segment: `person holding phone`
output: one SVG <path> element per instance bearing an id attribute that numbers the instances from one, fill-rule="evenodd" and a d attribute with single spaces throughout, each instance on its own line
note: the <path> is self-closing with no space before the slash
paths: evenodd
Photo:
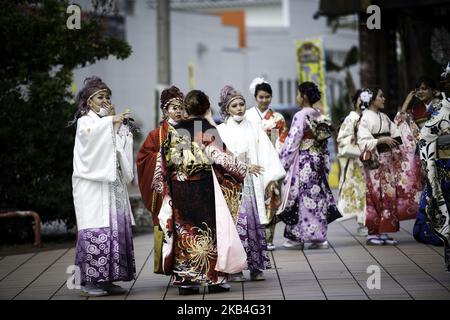
<path id="1" fill-rule="evenodd" d="M 117 114 L 110 100 L 111 90 L 100 78 L 94 76 L 84 80 L 84 87 L 77 95 L 78 109 L 71 124 L 77 124 L 73 160 L 73 174 L 72 178 L 73 196 L 78 230 L 75 263 L 81 271 L 81 295 L 86 296 L 100 296 L 112 294 L 122 294 L 127 291 L 112 282 L 118 281 L 130 281 L 134 279 L 136 273 L 132 233 L 131 227 L 134 223 L 127 188 L 127 184 L 133 180 L 133 163 L 132 159 L 133 135 L 129 128 L 122 124 L 131 113 L 127 112 Z"/>

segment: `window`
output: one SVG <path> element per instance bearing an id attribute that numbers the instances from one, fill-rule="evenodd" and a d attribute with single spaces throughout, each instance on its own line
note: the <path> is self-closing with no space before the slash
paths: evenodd
<path id="1" fill-rule="evenodd" d="M 287 102 L 288 104 L 292 104 L 292 83 L 291 79 L 288 79 L 287 82 Z"/>
<path id="2" fill-rule="evenodd" d="M 278 89 L 279 103 L 282 104 L 284 103 L 284 84 L 282 79 L 279 79 L 278 82 Z"/>

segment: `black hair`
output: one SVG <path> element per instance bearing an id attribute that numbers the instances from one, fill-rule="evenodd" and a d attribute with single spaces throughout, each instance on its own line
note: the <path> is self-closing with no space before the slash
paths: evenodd
<path id="1" fill-rule="evenodd" d="M 310 103 L 312 105 L 321 99 L 321 93 L 318 88 L 317 85 L 312 82 L 302 82 L 298 87 L 298 89 L 301 95 L 305 95 L 307 96 Z"/>
<path id="2" fill-rule="evenodd" d="M 417 81 L 415 87 L 416 89 L 420 87 L 421 85 L 422 84 L 426 84 L 424 85 L 432 90 L 436 90 L 437 88 L 436 83 L 432 78 L 425 76 L 421 76 Z"/>
<path id="3" fill-rule="evenodd" d="M 208 97 L 203 91 L 197 90 L 191 90 L 186 96 L 184 101 L 188 115 L 199 116 L 203 116 L 210 107 L 210 102 Z"/>
<path id="4" fill-rule="evenodd" d="M 368 104 L 370 107 L 370 105 L 374 100 L 375 102 L 375 100 L 377 96 L 379 91 L 382 90 L 379 86 L 372 86 L 367 88 L 372 92 L 372 96 Z"/>
<path id="5" fill-rule="evenodd" d="M 270 84 L 263 82 L 263 83 L 256 85 L 254 94 L 255 98 L 256 98 L 259 91 L 263 91 L 269 93 L 271 97 L 272 95 L 272 89 L 270 85 Z"/>

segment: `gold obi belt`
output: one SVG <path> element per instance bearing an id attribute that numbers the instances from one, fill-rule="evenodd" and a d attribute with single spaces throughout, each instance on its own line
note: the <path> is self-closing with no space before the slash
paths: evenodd
<path id="1" fill-rule="evenodd" d="M 425 123 L 429 118 L 419 118 L 414 120 L 416 124 L 419 128 L 422 128 L 423 127 Z"/>
<path id="2" fill-rule="evenodd" d="M 300 143 L 300 150 L 307 150 L 311 148 L 312 146 L 313 148 L 314 143 L 314 139 L 302 139 Z"/>
<path id="3" fill-rule="evenodd" d="M 321 153 L 325 151 L 326 149 L 326 140 L 320 142 L 313 139 L 303 138 L 300 143 L 299 149 L 305 151 L 303 150 L 308 150 L 315 153 Z"/>
<path id="4" fill-rule="evenodd" d="M 194 176 L 204 171 L 211 171 L 211 162 L 204 151 L 204 147 L 198 145 L 195 141 L 191 141 L 189 137 L 179 135 L 175 130 L 168 132 L 170 133 L 164 144 L 164 154 L 166 161 L 167 167 L 177 172 L 183 173 L 187 176 Z"/>

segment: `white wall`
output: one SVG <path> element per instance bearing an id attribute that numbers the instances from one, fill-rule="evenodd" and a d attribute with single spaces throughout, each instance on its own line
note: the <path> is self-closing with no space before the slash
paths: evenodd
<path id="1" fill-rule="evenodd" d="M 196 88 L 205 91 L 210 97 L 213 107 L 217 106 L 219 91 L 226 82 L 237 83 L 236 79 L 242 79 L 234 73 L 235 65 L 242 73 L 243 56 L 240 52 L 236 52 L 238 41 L 238 32 L 236 28 L 222 26 L 220 18 L 213 15 L 172 11 L 171 16 L 171 74 L 172 84 L 176 85 L 186 94 L 189 89 L 188 74 L 188 63 L 192 62 L 195 69 L 195 76 Z M 129 107 L 133 110 L 134 118 L 142 124 L 144 138 L 154 127 L 154 117 L 157 109 L 159 113 L 159 104 L 155 106 L 155 90 L 157 85 L 156 12 L 148 7 L 145 1 L 137 1 L 134 15 L 126 17 L 126 40 L 132 47 L 133 52 L 128 58 L 122 61 L 111 57 L 84 68 L 75 70 L 74 74 L 77 87 L 81 89 L 84 78 L 91 75 L 96 75 L 102 78 L 111 88 L 113 92 L 112 101 L 116 105 L 118 113 Z M 206 52 L 199 56 L 197 47 L 202 42 L 206 47 Z M 224 48 L 231 48 L 235 51 L 229 52 Z"/>
<path id="2" fill-rule="evenodd" d="M 238 48 L 238 28 L 222 26 L 219 16 L 175 10 L 171 11 L 171 53 L 172 69 L 171 73 L 172 83 L 186 93 L 189 89 L 188 76 L 188 66 L 191 62 L 194 66 L 196 88 L 204 91 L 209 95 L 214 112 L 218 111 L 217 103 L 220 90 L 225 84 L 230 84 L 243 93 L 247 100 L 249 106 L 254 104 L 254 99 L 247 88 L 253 78 L 262 75 L 271 83 L 274 93 L 274 102 L 278 102 L 278 79 L 297 79 L 295 48 L 295 40 L 320 36 L 324 38 L 325 50 L 348 50 L 353 44 L 358 45 L 358 36 L 356 32 L 343 31 L 333 34 L 327 26 L 325 17 L 315 20 L 311 17 L 318 10 L 319 0 L 282 0 L 283 6 L 276 10 L 275 19 L 269 22 L 267 7 L 245 9 L 249 17 L 253 16 L 254 25 L 266 20 L 268 24 L 284 16 L 283 21 L 289 21 L 291 25 L 284 27 L 247 27 L 247 48 Z M 113 90 L 113 100 L 119 112 L 129 107 L 133 110 L 135 118 L 142 123 L 144 138 L 154 126 L 155 111 L 159 109 L 159 104 L 155 106 L 155 89 L 157 84 L 156 11 L 149 8 L 146 1 L 136 1 L 134 15 L 126 16 L 126 39 L 131 46 L 133 51 L 130 57 L 123 61 L 112 58 L 75 71 L 75 81 L 79 89 L 85 76 L 96 74 L 102 78 Z M 351 70 L 358 86 L 359 78 L 356 67 Z M 198 47 L 204 47 L 204 52 L 199 54 Z M 86 2 L 90 4 L 90 0 L 82 0 Z"/>
<path id="3" fill-rule="evenodd" d="M 276 5 L 266 5 L 268 6 L 256 7 L 249 7 L 245 8 L 245 12 L 246 24 L 247 27 L 274 27 L 287 26 L 288 21 L 286 21 L 283 10 L 282 6 Z"/>
<path id="4" fill-rule="evenodd" d="M 289 1 L 283 0 L 284 10 L 288 9 L 290 26 L 274 28 L 260 27 L 248 28 L 247 40 L 248 42 L 248 53 L 250 80 L 256 76 L 266 75 L 266 79 L 271 83 L 274 94 L 274 102 L 279 102 L 278 79 L 286 79 L 296 80 L 297 76 L 297 67 L 295 47 L 296 40 L 304 40 L 310 38 L 322 37 L 325 51 L 334 50 L 343 51 L 347 51 L 354 45 L 358 46 L 358 32 L 349 30 L 340 30 L 336 33 L 332 33 L 331 29 L 326 24 L 326 19 L 322 17 L 316 20 L 313 17 L 319 7 L 319 0 L 293 0 Z M 358 87 L 360 82 L 359 78 L 358 67 L 352 67 L 351 72 L 356 85 Z M 286 81 L 284 87 L 284 100 L 286 103 L 287 98 Z M 334 78 L 342 78 L 342 74 L 329 74 Z M 295 91 L 291 93 L 295 97 Z"/>

